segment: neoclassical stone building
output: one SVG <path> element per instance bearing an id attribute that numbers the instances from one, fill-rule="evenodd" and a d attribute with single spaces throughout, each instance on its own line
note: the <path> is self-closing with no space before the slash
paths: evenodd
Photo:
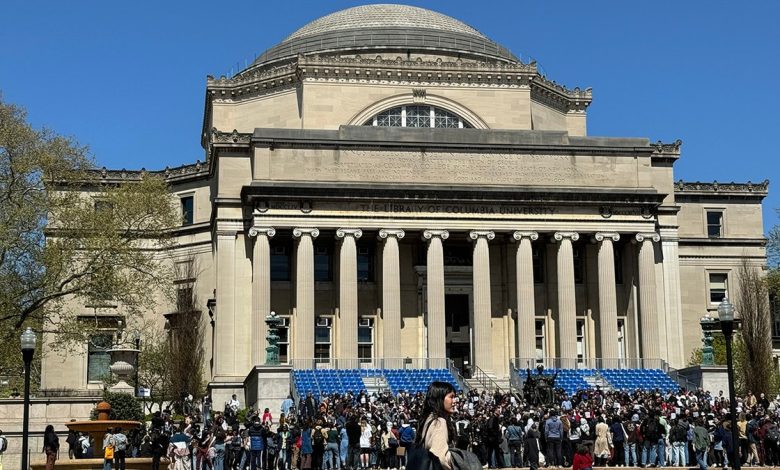
<path id="1" fill-rule="evenodd" d="M 564 88 L 463 22 L 425 9 L 396 5 L 370 5 L 337 12 L 306 24 L 234 77 L 207 78 L 202 139 L 207 161 L 163 171 L 183 209 L 174 255 L 179 263 L 198 262 L 198 277 L 182 280 L 182 288 L 194 289 L 211 321 L 205 338 L 207 375 L 216 402 L 254 382 L 265 360 L 265 317 L 271 310 L 282 316 L 281 360 L 299 368 L 327 362 L 356 368 L 359 363 L 402 367 L 406 358 L 452 359 L 456 367 L 477 367 L 499 378 L 509 375 L 511 361 L 523 366 L 551 356 L 572 367 L 600 358 L 661 360 L 682 368 L 700 341 L 699 319 L 733 289 L 742 258 L 759 269 L 766 263 L 761 208 L 769 184 L 675 182 L 674 165 L 681 156 L 681 143 L 653 143 L 644 138 L 588 137 L 586 125 L 591 89 Z M 86 390 L 100 387 L 92 379 L 102 365 L 100 348 L 85 346 L 83 355 L 45 356 L 42 389 Z M 137 178 L 138 172 L 105 171 L 106 182 Z M 156 317 L 175 312 L 175 306 L 161 305 Z"/>

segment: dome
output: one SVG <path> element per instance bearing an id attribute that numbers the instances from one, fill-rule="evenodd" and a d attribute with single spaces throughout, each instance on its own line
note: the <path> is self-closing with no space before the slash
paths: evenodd
<path id="1" fill-rule="evenodd" d="M 253 67 L 296 57 L 299 54 L 312 54 L 332 52 L 364 52 L 390 50 L 436 51 L 506 62 L 520 62 L 507 49 L 494 42 L 474 28 L 458 20 L 443 14 L 422 8 L 412 6 L 391 4 L 374 4 L 353 7 L 324 16 L 309 23 L 297 30 L 279 44 L 267 50 L 253 63 Z"/>

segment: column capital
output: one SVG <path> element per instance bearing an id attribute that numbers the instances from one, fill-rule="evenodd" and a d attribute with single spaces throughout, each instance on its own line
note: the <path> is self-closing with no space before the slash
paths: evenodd
<path id="1" fill-rule="evenodd" d="M 390 237 L 394 237 L 400 240 L 400 239 L 404 238 L 405 234 L 404 230 L 400 229 L 380 229 L 379 234 L 378 232 L 378 237 L 382 239 L 386 239 Z"/>
<path id="2" fill-rule="evenodd" d="M 468 238 L 475 241 L 480 238 L 484 238 L 489 241 L 495 239 L 495 232 L 491 231 L 483 230 L 474 230 L 469 232 Z"/>
<path id="3" fill-rule="evenodd" d="M 653 232 L 640 232 L 635 235 L 635 241 L 640 243 L 645 241 L 649 241 L 656 242 L 660 241 L 660 234 Z"/>
<path id="4" fill-rule="evenodd" d="M 249 237 L 255 237 L 261 234 L 266 235 L 269 239 L 275 236 L 276 232 L 275 228 L 271 227 L 251 227 L 248 232 Z"/>
<path id="5" fill-rule="evenodd" d="M 513 239 L 520 242 L 523 238 L 527 238 L 533 241 L 538 240 L 539 236 L 538 232 L 532 231 L 514 231 L 512 235 Z"/>
<path id="6" fill-rule="evenodd" d="M 315 238 L 319 236 L 319 229 L 315 228 L 293 228 L 293 236 L 296 238 L 300 238 L 305 235 L 311 236 L 311 238 Z"/>
<path id="7" fill-rule="evenodd" d="M 609 239 L 616 243 L 620 238 L 620 234 L 616 232 L 596 232 L 593 237 L 593 242 L 601 242 L 605 240 L 605 239 Z"/>
<path id="8" fill-rule="evenodd" d="M 433 230 L 427 230 L 423 231 L 422 237 L 427 240 L 431 240 L 433 238 L 440 238 L 441 240 L 445 240 L 449 238 L 449 232 L 446 230 L 437 230 L 431 229 Z"/>
<path id="9" fill-rule="evenodd" d="M 573 242 L 579 240 L 579 233 L 575 232 L 570 232 L 560 231 L 553 234 L 553 239 L 558 242 L 559 242 L 566 238 L 570 239 Z"/>
<path id="10" fill-rule="evenodd" d="M 362 234 L 362 229 L 344 228 L 339 228 L 336 232 L 336 237 L 339 238 L 353 237 L 357 239 L 361 238 Z"/>

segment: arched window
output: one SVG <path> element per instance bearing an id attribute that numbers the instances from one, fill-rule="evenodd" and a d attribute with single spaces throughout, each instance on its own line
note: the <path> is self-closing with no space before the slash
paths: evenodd
<path id="1" fill-rule="evenodd" d="M 367 126 L 397 127 L 458 128 L 472 128 L 472 125 L 459 116 L 443 109 L 434 106 L 420 105 L 406 105 L 392 108 L 379 113 L 364 123 Z"/>

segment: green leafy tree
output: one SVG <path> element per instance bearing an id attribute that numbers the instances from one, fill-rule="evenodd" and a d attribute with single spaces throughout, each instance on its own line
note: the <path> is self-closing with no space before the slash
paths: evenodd
<path id="1" fill-rule="evenodd" d="M 130 394 L 124 393 L 116 393 L 105 391 L 102 399 L 111 405 L 110 419 L 117 420 L 144 421 L 144 414 L 140 400 Z M 93 410 L 91 418 L 96 421 L 97 418 L 96 411 Z"/>
<path id="2" fill-rule="evenodd" d="M 79 321 L 76 314 L 81 312 L 84 305 L 116 304 L 127 318 L 156 305 L 163 297 L 172 295 L 170 262 L 158 254 L 171 243 L 170 228 L 179 225 L 180 217 L 163 179 L 154 175 L 118 182 L 105 180 L 94 168 L 94 163 L 86 148 L 71 138 L 61 136 L 48 129 L 35 129 L 26 122 L 26 113 L 21 107 L 6 103 L 0 98 L 0 343 L 18 347 L 18 339 L 24 327 L 31 326 L 38 332 L 52 332 L 56 347 L 83 343 L 96 326 Z M 20 368 L 21 358 L 19 353 L 0 348 L 0 375 L 15 375 Z M 148 286 L 157 286 L 153 293 Z"/>

